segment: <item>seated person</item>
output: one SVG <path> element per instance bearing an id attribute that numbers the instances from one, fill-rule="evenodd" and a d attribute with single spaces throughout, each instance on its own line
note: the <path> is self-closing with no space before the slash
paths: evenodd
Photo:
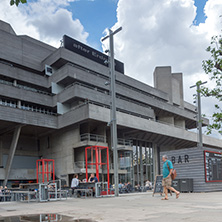
<path id="1" fill-rule="evenodd" d="M 98 180 L 96 176 L 95 177 L 94 173 L 91 173 L 91 176 L 89 178 L 89 182 L 93 182 L 94 183 L 98 182 Z"/>
<path id="2" fill-rule="evenodd" d="M 123 191 L 123 184 L 120 182 L 118 186 L 119 190 L 119 193 L 122 193 Z"/>
<path id="3" fill-rule="evenodd" d="M 92 183 L 97 183 L 98 181 L 97 177 L 93 174 L 95 173 L 91 173 L 91 176 L 90 176 L 88 181 Z M 95 194 L 95 187 L 93 187 L 93 197 Z"/>
<path id="4" fill-rule="evenodd" d="M 148 190 L 151 190 L 152 188 L 152 184 L 148 179 L 145 184 L 145 188 Z"/>
<path id="5" fill-rule="evenodd" d="M 133 191 L 133 187 L 131 183 L 129 182 L 128 181 L 127 188 L 128 192 L 132 192 Z"/>
<path id="6" fill-rule="evenodd" d="M 74 194 L 74 190 L 78 188 L 79 183 L 78 176 L 76 173 L 73 177 L 72 182 L 71 180 L 71 184 L 72 194 Z"/>

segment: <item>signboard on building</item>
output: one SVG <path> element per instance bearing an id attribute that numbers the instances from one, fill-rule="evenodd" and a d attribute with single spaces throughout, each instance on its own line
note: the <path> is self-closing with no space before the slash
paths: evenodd
<path id="1" fill-rule="evenodd" d="M 63 38 L 63 42 L 64 48 L 65 48 L 78 54 L 96 62 L 108 67 L 108 56 L 104 54 L 99 51 L 92 48 L 66 35 L 64 35 Z M 124 74 L 124 64 L 121 62 L 117 60 L 115 60 L 115 70 L 123 74 Z"/>
<path id="2" fill-rule="evenodd" d="M 205 178 L 206 182 L 222 182 L 222 153 L 210 151 L 205 150 L 204 153 L 205 172 Z"/>

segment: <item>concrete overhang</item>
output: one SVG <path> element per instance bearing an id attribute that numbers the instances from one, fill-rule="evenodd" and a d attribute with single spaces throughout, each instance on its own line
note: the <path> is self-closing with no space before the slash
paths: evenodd
<path id="1" fill-rule="evenodd" d="M 0 69 L 1 73 L 4 73 L 4 76 L 8 77 L 14 80 L 17 80 L 21 82 L 25 82 L 45 88 L 49 88 L 48 86 L 48 84 L 49 86 L 47 77 L 31 73 L 30 71 L 27 71 L 23 69 L 9 65 L 1 63 L 0 65 Z"/>
<path id="2" fill-rule="evenodd" d="M 168 115 L 170 115 L 178 117 L 182 117 L 188 121 L 187 127 L 190 128 L 196 127 L 195 110 L 190 110 L 181 108 L 166 102 L 167 100 L 158 99 L 157 94 L 161 98 L 167 99 L 166 94 L 161 92 L 162 91 L 155 90 L 151 87 L 147 86 L 148 92 L 154 93 L 154 96 L 149 95 L 141 94 L 141 92 L 132 88 L 123 86 L 116 84 L 116 90 L 117 94 L 121 95 L 127 98 L 127 97 L 148 105 L 152 107 L 155 111 L 156 115 L 160 112 L 164 112 Z M 90 83 L 96 87 L 104 88 L 102 89 L 106 90 L 110 90 L 104 84 L 106 80 L 101 81 L 101 77 L 89 73 L 84 70 L 79 69 L 75 67 L 71 64 L 67 64 L 64 66 L 53 75 L 52 75 L 49 80 L 66 86 L 69 82 L 70 85 L 76 81 L 84 82 L 88 78 L 92 77 Z M 71 96 L 65 96 L 65 98 L 58 102 L 64 102 L 71 98 L 74 94 L 69 93 L 71 86 L 66 89 L 57 96 L 62 98 L 62 94 L 67 95 Z M 134 87 L 137 82 L 138 88 L 140 85 L 138 81 L 134 80 L 135 83 L 129 81 Z M 207 119 L 203 118 L 203 125 L 207 125 L 209 123 Z M 127 83 L 129 77 L 123 76 L 122 81 L 125 77 L 125 83 Z M 78 93 L 79 97 L 83 97 L 84 93 L 82 95 Z M 97 99 L 92 98 L 95 102 Z M 190 104 L 186 103 L 186 107 Z M 143 86 L 144 90 L 145 89 L 142 83 L 141 87 Z M 87 87 L 85 91 L 88 91 Z M 87 95 L 86 98 L 90 98 Z M 55 98 L 54 102 L 57 102 Z"/>
<path id="3" fill-rule="evenodd" d="M 105 94 L 98 91 L 96 87 L 94 88 L 88 88 L 78 84 L 75 84 L 58 94 L 53 97 L 54 103 L 54 105 L 58 102 L 62 103 L 69 102 L 69 103 L 75 99 L 80 98 L 83 100 L 87 100 L 102 104 L 105 106 L 109 107 L 110 105 L 110 95 Z M 154 112 L 151 108 L 147 107 L 143 107 L 125 100 L 122 100 L 118 98 L 116 100 L 116 105 L 117 109 L 120 109 L 127 113 L 128 112 L 134 113 L 138 115 L 147 116 L 145 117 L 150 118 L 154 119 L 155 117 Z"/>
<path id="4" fill-rule="evenodd" d="M 6 121 L 19 124 L 30 125 L 34 126 L 50 128 L 55 129 L 57 128 L 57 116 L 54 116 L 36 112 L 28 111 L 10 107 L 0 106 L 0 121 Z"/>
<path id="5" fill-rule="evenodd" d="M 69 80 L 74 79 L 76 79 L 81 81 L 85 80 L 91 76 L 93 76 L 93 79 L 91 79 L 91 84 L 94 84 L 99 87 L 105 88 L 107 89 L 104 84 L 105 81 L 109 79 L 109 77 L 106 70 L 105 74 L 103 75 L 104 81 L 101 81 L 101 75 L 97 77 L 96 73 L 91 72 L 85 68 L 76 67 L 76 66 L 70 63 L 68 63 L 59 69 L 49 78 L 50 82 L 55 82 L 60 84 L 67 85 Z M 119 74 L 117 71 L 116 76 L 116 78 L 117 82 L 116 87 L 124 88 L 128 90 L 129 88 L 134 90 L 135 91 L 139 90 L 150 95 L 151 96 L 161 99 L 167 102 L 169 99 L 168 94 L 165 93 L 137 80 L 125 75 Z"/>
<path id="6" fill-rule="evenodd" d="M 31 103 L 34 104 L 38 104 L 37 106 L 41 105 L 47 107 L 53 107 L 53 101 L 51 96 L 37 93 L 36 92 L 28 91 L 28 93 L 27 94 L 27 90 L 21 89 L 17 87 L 6 85 L 2 84 L 0 88 L 0 95 L 6 97 L 6 98 L 8 97 L 12 98 L 16 100 L 22 100 L 25 102 Z"/>
<path id="7" fill-rule="evenodd" d="M 68 63 L 72 63 L 84 68 L 84 69 L 88 69 L 96 72 L 101 73 L 104 75 L 109 76 L 109 71 L 108 67 L 104 66 L 85 57 L 75 53 L 62 47 L 60 48 L 59 48 L 52 53 L 45 59 L 42 62 L 42 71 L 44 70 L 45 66 L 45 64 L 50 65 L 56 69 L 60 69 L 60 68 Z"/>
<path id="8" fill-rule="evenodd" d="M 152 133 L 155 137 L 159 136 L 159 139 L 163 137 L 170 139 L 170 138 L 183 141 L 187 141 L 191 143 L 192 144 L 196 144 L 197 142 L 197 134 L 193 132 L 189 132 L 189 131 L 168 125 L 160 123 L 150 120 L 143 119 L 138 117 L 129 115 L 124 113 L 117 112 L 117 125 L 123 126 L 130 129 L 138 130 L 142 132 Z M 109 122 L 110 120 L 110 110 L 105 108 L 93 105 L 94 104 L 89 104 L 89 118 L 104 122 Z M 222 141 L 218 139 L 203 135 L 203 144 L 207 146 L 216 147 L 221 148 Z"/>

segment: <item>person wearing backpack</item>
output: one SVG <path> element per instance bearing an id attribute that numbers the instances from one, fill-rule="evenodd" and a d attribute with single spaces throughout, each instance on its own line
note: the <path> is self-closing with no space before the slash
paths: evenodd
<path id="1" fill-rule="evenodd" d="M 161 199 L 164 200 L 168 200 L 168 188 L 171 192 L 172 191 L 176 193 L 176 199 L 178 199 L 180 194 L 180 192 L 175 189 L 171 186 L 172 182 L 171 173 L 172 175 L 173 169 L 173 165 L 171 161 L 169 160 L 168 159 L 167 155 L 163 155 L 162 157 L 163 163 L 164 161 L 163 168 L 163 176 L 162 185 L 164 190 L 163 191 L 165 195 L 165 197 Z"/>

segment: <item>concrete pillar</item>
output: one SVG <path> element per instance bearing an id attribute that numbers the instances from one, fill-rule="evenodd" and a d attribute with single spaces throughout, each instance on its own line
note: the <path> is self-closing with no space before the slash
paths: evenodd
<path id="1" fill-rule="evenodd" d="M 185 120 L 180 120 L 174 119 L 174 125 L 181 128 L 185 129 Z"/>
<path id="2" fill-rule="evenodd" d="M 140 155 L 140 186 L 143 186 L 143 164 L 142 151 L 142 147 L 141 142 L 139 147 Z"/>
<path id="3" fill-rule="evenodd" d="M 3 185 L 6 186 L 7 184 L 8 179 L 11 168 L 12 163 L 16 149 L 18 141 L 22 126 L 20 125 L 21 126 L 17 126 L 14 131 L 13 137 L 10 148 L 8 157 L 5 170 L 5 179 Z"/>
<path id="4" fill-rule="evenodd" d="M 159 168 L 159 163 L 158 150 L 157 145 L 153 144 L 153 174 L 155 179 L 155 176 L 159 174 L 160 169 Z"/>
<path id="5" fill-rule="evenodd" d="M 145 155 L 146 169 L 146 180 L 148 180 L 148 151 L 147 153 L 149 143 L 146 143 L 145 150 Z"/>
<path id="6" fill-rule="evenodd" d="M 19 101 L 21 100 L 17 101 L 17 108 L 21 108 L 21 101 Z"/>
<path id="7" fill-rule="evenodd" d="M 4 165 L 3 164 L 2 159 L 3 157 L 2 148 L 3 150 L 2 145 L 2 137 L 0 137 L 0 166 Z"/>
<path id="8" fill-rule="evenodd" d="M 14 80 L 13 82 L 13 86 L 15 86 L 16 88 L 17 84 L 17 80 Z"/>
<path id="9" fill-rule="evenodd" d="M 158 116 L 158 122 L 163 123 L 167 123 L 171 125 L 174 125 L 174 117 L 172 116 Z"/>
<path id="10" fill-rule="evenodd" d="M 150 170 L 150 176 L 151 174 L 150 178 L 151 176 L 151 181 L 154 181 L 154 148 L 153 150 L 152 146 L 150 146 L 151 157 L 150 161 L 151 159 Z"/>
<path id="11" fill-rule="evenodd" d="M 138 151 L 138 147 L 139 149 L 138 145 L 138 141 L 137 143 L 136 148 L 136 156 L 137 170 L 137 184 L 139 184 L 139 163 L 138 158 L 139 160 L 138 154 L 139 156 Z"/>
<path id="12" fill-rule="evenodd" d="M 134 167 L 134 163 L 133 150 L 131 153 L 132 167 L 132 176 L 131 174 L 132 178 L 132 184 L 134 188 L 135 186 L 135 176 Z"/>

